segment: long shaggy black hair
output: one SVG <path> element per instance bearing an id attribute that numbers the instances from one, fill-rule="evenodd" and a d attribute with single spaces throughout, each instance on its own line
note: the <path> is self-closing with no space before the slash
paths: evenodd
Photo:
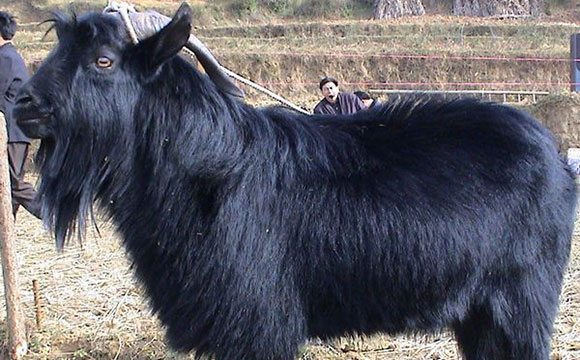
<path id="1" fill-rule="evenodd" d="M 550 132 L 525 113 L 505 106 L 471 100 L 444 101 L 425 97 L 397 100 L 351 116 L 306 116 L 275 109 L 255 109 L 225 95 L 205 76 L 176 55 L 189 36 L 191 15 L 184 4 L 166 28 L 135 46 L 130 43 L 118 19 L 104 14 L 91 14 L 55 21 L 60 43 L 21 92 L 15 114 L 27 134 L 42 139 L 40 190 L 44 219 L 53 230 L 61 247 L 76 225 L 82 230 L 95 201 L 114 221 L 134 262 L 137 277 L 145 284 L 153 308 L 167 329 L 168 339 L 174 348 L 220 359 L 293 360 L 299 346 L 309 337 L 327 338 L 352 333 L 435 331 L 448 327 L 453 330 L 466 359 L 547 360 L 563 275 L 568 261 L 576 200 L 576 183 L 558 155 Z"/>

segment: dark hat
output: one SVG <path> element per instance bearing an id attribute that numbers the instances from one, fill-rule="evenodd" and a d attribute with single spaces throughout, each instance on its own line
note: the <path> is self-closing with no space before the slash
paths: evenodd
<path id="1" fill-rule="evenodd" d="M 365 93 L 367 92 L 359 91 L 355 91 L 354 94 L 355 95 L 360 99 L 363 100 L 368 100 L 372 99 L 369 94 Z"/>
<path id="2" fill-rule="evenodd" d="M 320 82 L 319 87 L 321 91 L 322 89 L 322 87 L 329 82 L 333 82 L 337 87 L 338 85 L 338 81 L 335 79 L 331 77 L 324 77 Z"/>

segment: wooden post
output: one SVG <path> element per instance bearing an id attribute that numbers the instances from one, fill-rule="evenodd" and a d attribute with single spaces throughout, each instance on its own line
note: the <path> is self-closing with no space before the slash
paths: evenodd
<path id="1" fill-rule="evenodd" d="M 9 164 L 7 152 L 7 133 L 4 115 L 0 111 L 0 246 L 1 244 L 0 253 L 1 256 L 7 313 L 8 335 L 8 350 L 10 359 L 20 359 L 27 353 L 27 344 L 25 324 L 18 285 L 18 266 L 15 255 L 14 241 L 15 237 L 14 224 L 14 218 L 12 212 L 10 179 L 9 176 Z"/>
<path id="2" fill-rule="evenodd" d="M 39 291 L 38 282 L 35 278 L 32 282 L 34 299 L 34 303 L 36 316 L 36 321 L 37 327 L 39 330 L 42 326 L 42 308 Z"/>

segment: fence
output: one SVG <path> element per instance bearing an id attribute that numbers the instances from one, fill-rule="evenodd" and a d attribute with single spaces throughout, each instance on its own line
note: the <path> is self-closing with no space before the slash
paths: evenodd
<path id="1" fill-rule="evenodd" d="M 460 97 L 470 96 L 483 98 L 487 98 L 488 100 L 501 101 L 504 103 L 521 103 L 525 101 L 527 102 L 536 103 L 538 98 L 544 96 L 549 95 L 549 92 L 545 91 L 502 91 L 480 90 L 397 90 L 373 89 L 369 93 L 390 95 L 395 94 L 408 94 L 412 93 L 435 94 L 447 97 L 452 96 L 462 98 Z"/>

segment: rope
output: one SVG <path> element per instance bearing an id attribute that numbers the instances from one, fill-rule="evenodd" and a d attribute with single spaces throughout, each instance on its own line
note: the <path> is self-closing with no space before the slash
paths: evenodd
<path id="1" fill-rule="evenodd" d="M 124 2 L 119 3 L 111 0 L 109 0 L 109 4 L 105 7 L 104 12 L 118 12 L 121 16 L 125 25 L 134 44 L 138 44 L 139 40 L 130 20 L 128 13 L 129 11 L 136 12 L 134 6 Z"/>
<path id="2" fill-rule="evenodd" d="M 310 115 L 310 113 L 302 108 L 289 101 L 269 90 L 245 78 L 230 70 L 225 67 L 220 65 L 220 69 L 229 76 L 234 79 L 259 91 L 270 97 L 291 108 L 306 115 Z M 183 48 L 182 50 L 191 57 L 195 59 L 195 54 L 187 48 Z"/>
<path id="3" fill-rule="evenodd" d="M 276 100 L 290 107 L 295 110 L 304 114 L 310 115 L 311 114 L 307 111 L 287 100 L 265 88 L 249 80 L 248 80 L 222 66 L 222 70 L 229 76 L 255 89 Z"/>
<path id="4" fill-rule="evenodd" d="M 231 77 L 255 89 L 276 100 L 298 112 L 309 115 L 310 113 L 300 107 L 265 88 L 237 74 L 221 65 L 220 66 L 221 70 Z M 107 6 L 104 10 L 104 12 L 109 12 L 114 11 L 119 12 L 134 44 L 138 44 L 139 40 L 137 36 L 128 14 L 129 11 L 135 12 L 135 8 L 133 6 L 123 2 L 120 3 L 110 0 Z M 186 48 L 181 49 L 189 55 L 195 58 L 195 54 Z"/>
<path id="5" fill-rule="evenodd" d="M 131 23 L 129 18 L 127 9 L 123 7 L 119 9 L 121 11 L 119 11 L 124 22 L 125 23 L 128 30 L 131 38 L 134 44 L 138 44 L 139 40 Z"/>

